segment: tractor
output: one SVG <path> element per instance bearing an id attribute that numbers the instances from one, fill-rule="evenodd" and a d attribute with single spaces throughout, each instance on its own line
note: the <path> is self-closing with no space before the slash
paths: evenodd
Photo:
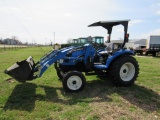
<path id="1" fill-rule="evenodd" d="M 34 61 L 32 57 L 31 56 L 27 59 L 20 62 L 17 62 L 13 65 L 7 69 L 6 68 L 5 73 L 11 76 L 15 79 L 20 82 L 25 82 L 29 80 L 33 80 L 42 76 L 43 72 L 44 73 L 53 63 L 58 76 L 62 81 L 62 84 L 65 91 L 72 92 L 77 92 L 83 90 L 86 84 L 86 79 L 84 73 L 88 73 L 93 72 L 98 75 L 102 75 L 109 76 L 112 81 L 118 86 L 129 86 L 133 84 L 137 78 L 139 73 L 139 67 L 138 63 L 134 57 L 134 51 L 125 48 L 125 43 L 129 41 L 128 40 L 129 34 L 127 33 L 128 25 L 129 20 L 118 20 L 114 21 L 100 21 L 89 25 L 89 27 L 96 26 L 100 26 L 106 29 L 107 29 L 109 35 L 108 40 L 107 46 L 102 48 L 98 49 L 98 43 L 93 42 L 93 43 L 82 45 L 84 46 L 71 46 L 58 50 L 54 50 L 49 53 L 43 57 L 36 63 Z M 124 28 L 124 42 L 121 44 L 115 47 L 110 41 L 112 30 L 112 28 L 117 25 L 122 25 Z M 37 76 L 34 74 L 38 72 Z"/>
<path id="2" fill-rule="evenodd" d="M 66 44 L 61 44 L 61 48 L 63 48 L 71 46 L 82 46 L 88 43 L 91 44 L 93 43 L 91 42 L 98 43 L 99 46 L 97 47 L 105 47 L 104 42 L 104 37 L 100 36 L 96 36 L 92 37 L 90 36 L 88 37 L 81 37 L 77 39 L 72 39 L 70 43 Z"/>

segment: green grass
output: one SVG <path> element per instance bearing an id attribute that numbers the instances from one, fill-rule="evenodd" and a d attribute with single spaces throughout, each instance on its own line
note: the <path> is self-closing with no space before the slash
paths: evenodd
<path id="1" fill-rule="evenodd" d="M 62 83 L 58 79 L 53 66 L 52 66 L 44 73 L 42 77 L 35 80 L 24 83 L 19 83 L 13 79 L 11 82 L 5 80 L 11 78 L 2 72 L 9 67 L 17 61 L 20 61 L 27 58 L 29 56 L 33 56 L 35 61 L 37 61 L 44 55 L 44 51 L 49 51 L 53 49 L 49 47 L 42 47 L 43 51 L 39 48 L 34 48 L 22 49 L 10 51 L 4 51 L 0 52 L 0 104 L 0 120 L 28 120 L 32 119 L 41 120 L 76 120 L 80 119 L 88 120 L 111 119 L 125 120 L 132 119 L 130 120 L 149 119 L 147 120 L 156 119 L 160 119 L 160 58 L 146 57 L 135 57 L 139 63 L 140 67 L 140 71 L 139 76 L 137 80 L 133 86 L 129 87 L 116 87 L 108 80 L 102 80 L 96 76 L 87 76 L 87 82 L 86 86 L 83 91 L 76 93 L 68 93 L 63 90 Z"/>

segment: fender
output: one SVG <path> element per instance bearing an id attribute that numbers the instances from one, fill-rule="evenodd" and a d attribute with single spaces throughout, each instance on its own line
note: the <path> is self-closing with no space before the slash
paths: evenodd
<path id="1" fill-rule="evenodd" d="M 106 68 L 108 69 L 112 61 L 118 57 L 125 54 L 134 55 L 134 51 L 128 50 L 123 50 L 125 49 L 121 50 L 120 50 L 114 53 L 113 55 L 109 56 L 107 60 L 106 61 Z"/>

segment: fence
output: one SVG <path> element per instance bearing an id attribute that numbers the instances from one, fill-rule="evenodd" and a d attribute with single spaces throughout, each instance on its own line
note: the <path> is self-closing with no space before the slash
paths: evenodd
<path id="1" fill-rule="evenodd" d="M 4 45 L 0 44 L 0 52 L 3 51 L 11 51 L 15 50 L 28 48 L 37 47 L 51 47 L 53 46 L 39 45 Z"/>
<path id="2" fill-rule="evenodd" d="M 12 45 L 0 45 L 0 51 L 7 51 L 12 50 L 10 51 L 15 50 L 27 48 L 30 46 L 25 46 L 17 45 L 19 46 L 15 45 L 10 46 Z"/>

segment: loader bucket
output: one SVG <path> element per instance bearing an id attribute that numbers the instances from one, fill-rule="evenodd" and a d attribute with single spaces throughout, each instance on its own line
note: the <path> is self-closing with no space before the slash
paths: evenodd
<path id="1" fill-rule="evenodd" d="M 33 76 L 35 64 L 32 58 L 33 57 L 29 57 L 29 58 L 20 62 L 17 62 L 10 67 L 6 70 L 4 72 L 9 75 L 15 79 L 20 82 L 24 82 L 28 80 L 32 80 L 33 78 Z"/>

